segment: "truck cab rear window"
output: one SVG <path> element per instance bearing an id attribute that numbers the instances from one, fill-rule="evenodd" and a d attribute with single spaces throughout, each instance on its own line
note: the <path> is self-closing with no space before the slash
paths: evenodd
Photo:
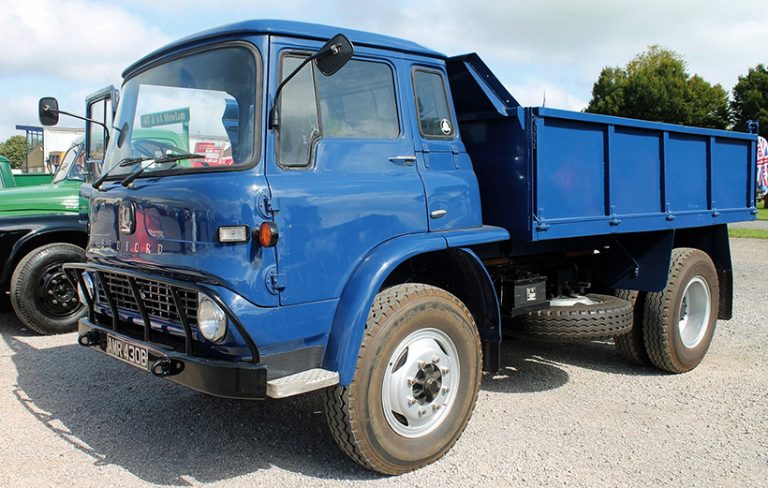
<path id="1" fill-rule="evenodd" d="M 418 69 L 413 72 L 413 81 L 417 107 L 420 132 L 424 137 L 453 137 L 454 131 L 444 80 L 440 72 Z"/>

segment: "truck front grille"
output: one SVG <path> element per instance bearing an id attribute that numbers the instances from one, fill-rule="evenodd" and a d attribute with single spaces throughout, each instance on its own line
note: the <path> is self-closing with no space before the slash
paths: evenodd
<path id="1" fill-rule="evenodd" d="M 140 293 L 140 297 L 150 319 L 178 324 L 182 322 L 172 298 L 170 285 L 151 280 L 136 278 L 135 281 Z M 100 286 L 97 286 L 97 302 L 103 306 L 108 307 L 107 288 L 118 309 L 131 312 L 140 315 L 140 310 L 132 291 L 127 276 L 103 271 Z M 176 287 L 176 291 L 191 326 L 196 325 L 197 307 L 197 292 Z"/>

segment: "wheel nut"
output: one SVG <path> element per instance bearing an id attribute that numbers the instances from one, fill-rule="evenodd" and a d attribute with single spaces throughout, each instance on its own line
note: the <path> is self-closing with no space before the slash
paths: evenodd
<path id="1" fill-rule="evenodd" d="M 53 291 L 52 290 L 48 290 L 48 292 L 46 292 L 50 295 L 53 295 Z"/>
<path id="2" fill-rule="evenodd" d="M 425 367 L 426 363 L 427 362 L 423 361 L 419 360 L 421 361 L 417 361 L 417 365 L 420 369 Z"/>
<path id="3" fill-rule="evenodd" d="M 449 368 L 445 367 L 447 368 L 441 368 L 441 373 L 444 375 L 449 373 Z"/>
<path id="4" fill-rule="evenodd" d="M 406 380 L 408 385 L 411 386 L 415 384 L 415 379 L 413 378 L 407 378 L 407 380 Z"/>
<path id="5" fill-rule="evenodd" d="M 54 300 L 52 300 L 53 305 L 54 304 L 58 304 L 58 302 L 55 298 Z"/>
<path id="6" fill-rule="evenodd" d="M 441 390 L 443 394 L 447 394 L 449 391 L 449 387 L 445 386 L 444 385 L 441 389 Z"/>
<path id="7" fill-rule="evenodd" d="M 426 414 L 426 409 L 422 409 L 424 408 L 420 409 L 418 413 L 420 417 L 421 416 L 422 416 Z"/>
<path id="8" fill-rule="evenodd" d="M 437 356 L 433 356 L 432 361 L 434 363 L 438 363 L 440 360 L 441 359 Z"/>
<path id="9" fill-rule="evenodd" d="M 432 407 L 433 411 L 436 411 L 440 409 L 441 407 L 441 405 L 439 404 L 433 404 Z"/>
<path id="10" fill-rule="evenodd" d="M 408 397 L 407 400 L 408 405 L 411 406 L 415 404 L 416 402 L 416 400 L 412 397 Z"/>

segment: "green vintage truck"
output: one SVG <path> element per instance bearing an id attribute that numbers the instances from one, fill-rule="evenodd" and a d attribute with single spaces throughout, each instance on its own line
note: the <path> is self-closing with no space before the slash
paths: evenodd
<path id="1" fill-rule="evenodd" d="M 61 263 L 82 260 L 87 237 L 87 225 L 80 217 L 80 212 L 87 213 L 87 202 L 79 196 L 80 189 L 86 178 L 84 162 L 85 151 L 82 140 L 69 149 L 51 184 L 10 188 L 0 191 L 0 259 L 4 263 L 0 281 L 0 287 L 10 294 L 11 303 L 19 319 L 32 330 L 46 334 L 66 332 L 72 329 L 82 309 L 74 289 L 66 280 L 61 270 Z"/>
<path id="2" fill-rule="evenodd" d="M 66 153 L 50 184 L 0 190 L 0 262 L 4 263 L 0 279 L 0 289 L 9 294 L 16 315 L 30 329 L 43 334 L 57 334 L 75 330 L 78 319 L 84 312 L 75 289 L 65 277 L 61 268 L 63 263 L 83 260 L 88 236 L 88 203 L 92 183 L 98 175 L 108 134 L 99 126 L 87 120 L 85 137 L 74 144 Z M 189 137 L 155 126 L 163 124 L 148 124 L 149 128 L 134 130 L 132 141 L 138 154 L 148 157 L 156 157 L 168 151 L 189 151 Z M 86 100 L 86 117 L 110 127 L 119 95 L 113 87 L 108 87 L 89 96 Z"/>
<path id="3" fill-rule="evenodd" d="M 0 156 L 0 188 L 1 189 L 48 184 L 52 181 L 52 175 L 45 173 L 29 173 L 13 174 L 11 163 L 7 158 Z"/>
<path id="4" fill-rule="evenodd" d="M 51 183 L 42 185 L 6 187 L 0 191 L 0 262 L 4 263 L 0 277 L 0 289 L 10 295 L 10 301 L 20 321 L 32 330 L 44 334 L 55 334 L 75 330 L 78 319 L 84 311 L 75 290 L 64 276 L 61 265 L 66 262 L 81 261 L 84 256 L 83 249 L 87 242 L 87 221 L 89 184 L 100 165 L 107 134 L 100 126 L 86 121 L 86 135 L 68 149 Z M 117 91 L 111 86 L 86 97 L 86 118 L 99 121 L 110 127 L 117 99 Z"/>

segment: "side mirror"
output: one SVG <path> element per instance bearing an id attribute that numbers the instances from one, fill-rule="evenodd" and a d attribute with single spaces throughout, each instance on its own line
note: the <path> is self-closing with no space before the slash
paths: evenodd
<path id="1" fill-rule="evenodd" d="M 59 120 L 59 108 L 57 100 L 52 97 L 45 97 L 40 99 L 38 109 L 39 107 L 39 119 L 42 126 L 53 126 L 57 124 Z"/>
<path id="2" fill-rule="evenodd" d="M 349 61 L 353 54 L 354 48 L 350 40 L 344 34 L 339 33 L 329 40 L 325 44 L 315 55 L 315 62 L 320 72 L 326 76 L 330 76 L 334 74 L 344 66 Z"/>

